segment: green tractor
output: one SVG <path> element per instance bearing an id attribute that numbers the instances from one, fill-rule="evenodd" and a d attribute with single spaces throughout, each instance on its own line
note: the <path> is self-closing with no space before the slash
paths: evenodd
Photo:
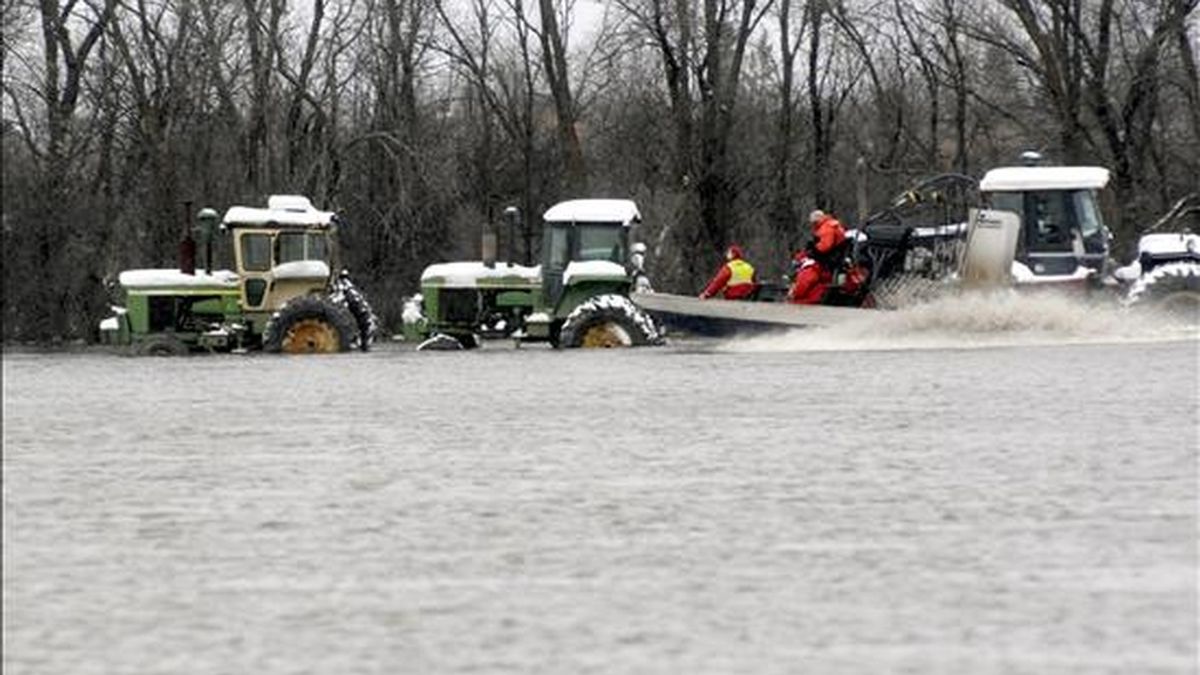
<path id="1" fill-rule="evenodd" d="M 236 270 L 195 271 L 195 244 L 189 231 L 180 248 L 181 269 L 126 270 L 118 276 L 123 305 L 113 307 L 114 315 L 100 323 L 101 341 L 141 355 L 181 355 L 196 351 L 225 351 L 251 349 L 290 353 L 327 353 L 369 348 L 379 324 L 369 303 L 344 270 L 336 275 L 330 272 L 337 260 L 336 231 L 339 220 L 334 213 L 315 209 L 306 197 L 278 195 L 269 198 L 267 208 L 232 206 L 221 221 L 219 230 L 231 238 Z M 198 228 L 207 250 L 207 266 L 211 267 L 212 234 L 218 215 L 211 208 L 200 211 Z"/>
<path id="2" fill-rule="evenodd" d="M 618 347 L 660 344 L 664 341 L 654 320 L 629 299 L 629 293 L 646 283 L 641 267 L 643 244 L 630 244 L 630 232 L 642 219 L 632 200 L 586 199 L 561 202 L 544 213 L 542 264 L 532 267 L 496 261 L 495 234 L 484 234 L 482 261 L 441 263 L 426 267 L 421 278 L 421 294 L 404 314 L 408 336 L 424 340 L 418 349 L 469 349 L 479 346 L 482 337 L 548 342 L 557 347 Z M 505 214 L 519 216 L 512 208 Z"/>

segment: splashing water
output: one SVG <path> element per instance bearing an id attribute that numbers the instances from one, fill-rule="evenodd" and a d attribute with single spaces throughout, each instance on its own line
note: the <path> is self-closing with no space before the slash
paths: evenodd
<path id="1" fill-rule="evenodd" d="M 1110 302 L 1095 301 L 1057 294 L 1021 294 L 1010 291 L 965 293 L 894 311 L 864 311 L 862 317 L 836 325 L 734 339 L 721 345 L 720 350 L 739 352 L 889 350 L 902 349 L 959 349 L 1031 345 L 1200 340 L 1200 327 L 1193 323 L 1186 325 L 1153 311 L 1124 309 Z"/>

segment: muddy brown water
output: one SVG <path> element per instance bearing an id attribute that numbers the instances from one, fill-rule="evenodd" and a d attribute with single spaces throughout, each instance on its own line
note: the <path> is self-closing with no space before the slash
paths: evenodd
<path id="1" fill-rule="evenodd" d="M 1195 673 L 1197 669 L 1197 432 L 1199 342 L 1193 337 L 1077 334 L 1058 326 L 1008 337 L 989 331 L 931 334 L 892 325 L 833 335 L 793 334 L 727 342 L 678 341 L 664 349 L 594 352 L 493 348 L 471 353 L 418 354 L 400 347 L 326 358 L 224 357 L 136 360 L 97 354 L 4 354 L 3 665 L 6 674 L 119 673 Z"/>

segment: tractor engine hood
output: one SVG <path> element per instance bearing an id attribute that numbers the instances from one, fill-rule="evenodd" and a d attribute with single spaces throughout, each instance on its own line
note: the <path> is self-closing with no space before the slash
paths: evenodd
<path id="1" fill-rule="evenodd" d="M 541 285 L 541 266 L 528 267 L 509 263 L 497 262 L 491 267 L 480 261 L 467 261 L 429 265 L 422 274 L 420 283 L 424 286 L 433 286 L 445 288 L 475 288 L 493 286 L 525 285 L 535 287 Z"/>

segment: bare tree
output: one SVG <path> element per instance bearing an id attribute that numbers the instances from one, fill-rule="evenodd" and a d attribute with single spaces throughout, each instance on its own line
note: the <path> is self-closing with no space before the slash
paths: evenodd
<path id="1" fill-rule="evenodd" d="M 585 192 L 587 183 L 587 171 L 577 127 L 578 113 L 572 91 L 570 72 L 567 59 L 567 42 L 558 17 L 558 10 L 553 0 L 538 0 L 540 27 L 538 35 L 541 45 L 544 70 L 555 106 L 559 141 L 562 153 L 568 191 L 577 194 Z"/>
<path id="2" fill-rule="evenodd" d="M 777 7 L 777 22 L 779 37 L 779 106 L 775 155 L 775 204 L 772 210 L 773 233 L 776 240 L 784 241 L 789 250 L 798 242 L 792 241 L 795 231 L 791 224 L 795 219 L 796 209 L 794 200 L 795 186 L 793 167 L 793 147 L 795 142 L 796 102 L 795 83 L 796 63 L 807 26 L 808 11 L 801 12 L 799 21 L 793 24 L 792 10 L 796 0 L 779 0 Z"/>

